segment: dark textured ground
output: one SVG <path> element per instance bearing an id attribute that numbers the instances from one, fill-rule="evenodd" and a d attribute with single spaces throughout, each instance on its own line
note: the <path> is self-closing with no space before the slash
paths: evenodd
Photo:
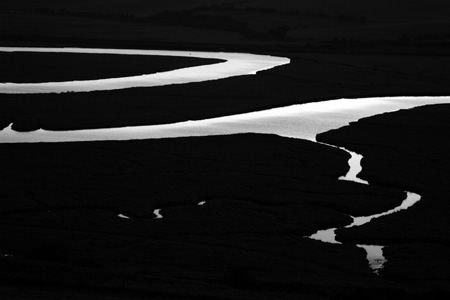
<path id="1" fill-rule="evenodd" d="M 237 296 L 242 292 L 264 298 L 272 292 L 279 297 L 288 297 L 287 293 L 326 296 L 350 296 L 349 291 L 355 289 L 368 297 L 375 285 L 384 293 L 403 294 L 403 287 L 379 279 L 368 269 L 364 251 L 355 247 L 328 245 L 301 237 L 322 228 L 347 224 L 352 221 L 344 213 L 356 215 L 378 212 L 401 201 L 403 194 L 398 190 L 364 186 L 335 179 L 346 171 L 348 156 L 343 152 L 309 142 L 262 135 L 247 134 L 233 136 L 118 142 L 1 145 L 0 156 L 6 158 L 1 170 L 2 183 L 1 234 L 3 240 L 1 252 L 15 256 L 1 259 L 1 279 L 14 286 L 24 284 L 31 287 L 41 284 L 67 288 L 120 290 L 147 294 L 158 293 L 180 297 L 186 293 L 206 297 L 225 294 L 225 298 Z M 161 207 L 164 218 L 155 220 L 152 211 Z M 118 214 L 128 215 L 132 220 L 120 219 Z M 201 201 L 207 201 L 204 206 L 196 205 Z"/>
<path id="2" fill-rule="evenodd" d="M 449 220 L 450 208 L 448 199 L 449 191 L 448 181 L 450 172 L 450 161 L 448 155 L 450 146 L 448 117 L 450 113 L 450 106 L 442 104 L 417 108 L 363 119 L 346 127 L 319 135 L 319 140 L 347 147 L 364 155 L 362 177 L 376 184 L 402 187 L 422 195 L 421 201 L 406 211 L 378 219 L 364 226 L 338 231 L 338 239 L 344 241 L 363 240 L 364 243 L 390 245 L 386 249 L 386 257 L 391 261 L 386 264 L 385 277 L 429 286 L 435 289 L 448 291 L 450 280 L 450 262 L 448 254 L 450 253 L 450 224 Z"/>
<path id="3" fill-rule="evenodd" d="M 344 130 L 321 136 L 329 142 L 341 143 L 364 154 L 364 174 L 371 182 L 392 187 L 363 186 L 335 180 L 346 171 L 346 153 L 308 142 L 264 135 L 251 135 L 122 142 L 0 145 L 1 169 L 0 208 L 0 299 L 405 299 L 448 299 L 448 220 L 447 190 L 448 108 L 441 106 L 386 115 L 365 120 Z M 235 51 L 271 54 L 292 58 L 292 64 L 249 76 L 178 86 L 91 93 L 36 95 L 0 95 L 0 128 L 12 123 L 15 130 L 28 131 L 42 128 L 55 130 L 146 125 L 212 117 L 312 101 L 350 97 L 398 95 L 449 95 L 450 70 L 447 1 L 380 1 L 369 3 L 354 0 L 332 1 L 252 1 L 213 5 L 211 1 L 156 1 L 126 0 L 102 1 L 39 1 L 17 0 L 0 4 L 0 44 L 4 46 L 58 46 Z M 338 238 L 351 244 L 358 242 L 388 244 L 385 253 L 389 260 L 381 278 L 370 273 L 362 248 L 330 245 L 302 238 L 318 229 L 350 223 L 346 214 L 364 215 L 385 210 L 400 203 L 404 187 L 423 194 L 424 200 L 410 210 L 361 227 L 338 232 Z M 3 61 L 0 76 L 6 82 L 13 72 L 3 72 L 7 66 L 30 71 L 25 74 L 32 80 L 45 69 L 58 80 L 67 78 L 72 62 L 83 77 L 111 71 L 104 61 L 84 54 L 70 59 L 44 60 L 30 68 L 31 54 L 19 59 Z M 112 59 L 122 67 L 114 70 L 118 74 L 143 68 L 137 60 Z M 161 207 L 164 219 L 154 221 L 152 211 Z M 118 218 L 118 213 L 128 215 L 132 220 Z M 64 74 L 54 62 L 64 63 Z"/>
<path id="4" fill-rule="evenodd" d="M 118 55 L 96 54 L 85 55 L 70 53 L 42 53 L 20 52 L 0 52 L 0 63 L 2 67 L 2 71 L 0 74 L 0 82 L 7 82 L 24 83 L 87 80 L 143 75 L 206 64 L 209 64 L 221 62 L 221 60 L 178 57 L 135 55 L 130 55 L 124 56 Z"/>

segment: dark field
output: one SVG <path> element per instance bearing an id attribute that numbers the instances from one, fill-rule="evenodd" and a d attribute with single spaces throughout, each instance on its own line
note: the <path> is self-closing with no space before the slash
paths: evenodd
<path id="1" fill-rule="evenodd" d="M 388 216 L 361 227 L 336 232 L 341 241 L 360 241 L 370 244 L 386 244 L 390 245 L 386 250 L 386 255 L 391 256 L 393 260 L 386 265 L 385 277 L 412 281 L 425 279 L 443 283 L 448 281 L 450 264 L 448 248 L 450 244 L 449 230 L 450 226 L 449 218 L 450 208 L 448 200 L 448 176 L 450 169 L 450 161 L 448 155 L 450 141 L 448 133 L 450 129 L 448 118 L 450 111 L 450 105 L 435 105 L 422 107 L 363 119 L 349 126 L 318 135 L 318 140 L 344 146 L 364 155 L 362 177 L 382 186 L 403 187 L 422 194 L 423 198 L 421 202 L 406 211 L 394 216 Z"/>
<path id="2" fill-rule="evenodd" d="M 0 63 L 2 67 L 2 73 L 0 73 L 0 82 L 30 83 L 39 82 L 47 82 L 100 79 L 142 75 L 205 64 L 219 63 L 220 60 L 179 57 L 151 56 L 137 55 L 128 55 L 123 57 L 118 55 L 107 55 L 97 54 L 85 55 L 69 53 L 58 53 L 0 52 Z"/>
<path id="3" fill-rule="evenodd" d="M 311 142 L 258 134 L 135 141 L 40 144 L 0 144 L 0 240 L 0 299 L 448 299 L 450 292 L 448 179 L 450 175 L 448 105 L 436 105 L 371 117 L 317 137 L 324 142 L 343 146 L 364 155 L 362 178 L 371 181 L 371 186 L 336 180 L 347 171 L 347 153 Z M 35 95 L 0 95 L 0 127 L 12 126 L 17 131 L 82 129 L 160 124 L 234 114 L 293 104 L 341 98 L 450 94 L 450 37 L 447 1 L 351 1 L 188 1 L 32 1 L 19 0 L 0 4 L 0 46 L 37 46 L 204 50 L 260 53 L 291 57 L 291 64 L 252 75 L 194 84 L 100 92 Z M 129 76 L 215 62 L 201 59 L 104 55 L 0 53 L 0 81 L 32 82 Z M 420 193 L 424 199 L 409 210 L 375 220 L 364 226 L 337 231 L 337 239 L 346 244 L 334 245 L 302 238 L 320 229 L 351 224 L 351 217 L 385 211 L 401 203 L 406 189 Z M 358 243 L 387 245 L 384 252 L 388 261 L 380 276 L 373 274 Z M 154 209 L 160 209 L 164 219 L 154 219 Z M 118 218 L 119 213 L 131 219 Z"/>

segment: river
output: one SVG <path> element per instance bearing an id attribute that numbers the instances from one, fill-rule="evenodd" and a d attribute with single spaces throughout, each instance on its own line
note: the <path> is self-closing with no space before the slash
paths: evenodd
<path id="1" fill-rule="evenodd" d="M 174 84 L 182 84 L 187 83 L 221 79 L 236 76 L 254 74 L 260 71 L 287 64 L 291 61 L 287 58 L 278 57 L 272 56 L 241 53 L 223 53 L 191 51 L 140 50 L 120 49 L 60 48 L 43 48 L 35 47 L 31 48 L 17 47 L 0 47 L 0 51 L 7 52 L 35 52 L 58 53 L 101 54 L 167 56 L 223 59 L 225 62 L 215 64 L 184 68 L 169 71 L 143 75 L 92 80 L 57 82 L 33 83 L 0 83 L 0 93 L 19 94 L 53 93 L 70 92 L 87 92 L 101 90 L 113 90 L 137 87 L 153 87 Z"/>

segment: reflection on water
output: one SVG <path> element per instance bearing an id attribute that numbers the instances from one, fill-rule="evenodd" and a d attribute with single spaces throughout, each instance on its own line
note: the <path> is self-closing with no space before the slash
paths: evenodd
<path id="1" fill-rule="evenodd" d="M 349 225 L 348 225 L 343 228 L 348 228 L 356 226 L 360 226 L 369 222 L 373 219 L 392 214 L 398 212 L 398 211 L 407 209 L 412 206 L 420 200 L 421 196 L 418 194 L 410 192 L 406 192 L 406 199 L 398 206 L 388 211 L 381 213 L 368 216 L 353 217 L 353 222 Z M 384 263 L 387 261 L 383 255 L 382 248 L 383 250 L 383 246 L 375 245 L 356 245 L 366 250 L 367 254 L 367 258 L 369 262 L 370 267 L 374 270 L 375 273 L 379 275 L 380 270 L 384 267 Z M 328 228 L 330 229 L 321 230 L 310 236 L 309 238 L 317 240 L 324 242 L 336 244 L 341 244 L 341 242 L 337 241 L 335 232 L 337 228 Z"/>
<path id="2" fill-rule="evenodd" d="M 153 212 L 153 213 L 155 216 L 154 220 L 155 219 L 162 219 L 163 217 L 160 212 L 161 212 L 161 209 L 155 209 Z"/>
<path id="3" fill-rule="evenodd" d="M 362 155 L 356 153 L 348 150 L 342 147 L 338 147 L 338 148 L 347 152 L 351 155 L 351 157 L 348 162 L 349 166 L 349 170 L 346 175 L 339 177 L 339 180 L 344 180 L 356 182 L 363 184 L 369 184 L 368 181 L 362 179 L 356 176 L 362 171 L 361 161 L 363 157 L 362 156 Z"/>
<path id="4" fill-rule="evenodd" d="M 365 250 L 367 254 L 366 257 L 370 267 L 374 272 L 375 274 L 380 275 L 381 268 L 383 270 L 384 265 L 387 261 L 383 254 L 383 250 L 384 246 L 372 245 L 366 245 L 358 244 L 357 246 Z M 336 235 L 335 230 L 338 228 L 330 228 L 332 229 L 321 230 L 310 236 L 309 238 L 320 241 L 328 243 L 337 244 L 343 244 L 336 240 Z"/>
<path id="5" fill-rule="evenodd" d="M 375 274 L 380 275 L 380 271 L 384 268 L 384 265 L 388 260 L 384 258 L 383 251 L 384 246 L 368 245 L 356 245 L 361 248 L 362 248 L 366 251 L 367 255 L 367 259 L 369 263 L 369 265 L 374 272 Z"/>
<path id="6" fill-rule="evenodd" d="M 196 121 L 189 121 L 163 125 L 143 126 L 91 130 L 63 131 L 56 132 L 41 130 L 28 133 L 20 133 L 12 131 L 10 127 L 0 132 L 0 143 L 31 142 L 57 142 L 80 141 L 122 140 L 185 137 L 192 136 L 205 136 L 231 134 L 252 132 L 257 133 L 277 134 L 284 137 L 299 138 L 314 141 L 317 134 L 342 127 L 358 119 L 378 114 L 430 104 L 450 103 L 450 97 L 389 97 L 381 98 L 344 99 L 302 104 L 243 114 L 229 116 Z"/>
<path id="7" fill-rule="evenodd" d="M 382 213 L 369 216 L 358 217 L 354 218 L 353 223 L 348 226 L 345 227 L 348 228 L 355 226 L 360 226 L 369 222 L 373 219 L 395 213 L 401 210 L 404 210 L 412 206 L 419 201 L 420 201 L 421 197 L 419 194 L 414 193 L 410 192 L 406 192 L 407 196 L 405 200 L 401 203 L 401 205 L 390 210 Z"/>
<path id="8" fill-rule="evenodd" d="M 151 87 L 175 84 L 182 84 L 186 83 L 220 79 L 236 76 L 254 74 L 260 71 L 287 64 L 291 61 L 288 58 L 260 55 L 240 53 L 227 53 L 184 51 L 146 50 L 104 49 L 69 48 L 34 48 L 12 47 L 0 47 L 0 51 L 6 52 L 23 51 L 28 52 L 102 54 L 139 55 L 150 55 L 205 58 L 226 60 L 225 62 L 214 64 L 185 68 L 145 75 L 93 80 L 59 82 L 37 83 L 0 83 L 0 93 L 17 94 L 29 93 L 33 94 L 38 93 L 85 92 L 101 90 L 113 90 L 137 87 Z"/>
<path id="9" fill-rule="evenodd" d="M 309 238 L 317 240 L 328 243 L 336 244 L 340 244 L 342 243 L 336 240 L 336 235 L 335 230 L 338 228 L 329 228 L 331 229 L 320 230 L 318 231 L 314 234 L 310 236 L 309 237 Z"/>

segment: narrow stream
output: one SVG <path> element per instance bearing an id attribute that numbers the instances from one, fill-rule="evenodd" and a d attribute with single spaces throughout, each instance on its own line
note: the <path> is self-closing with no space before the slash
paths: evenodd
<path id="1" fill-rule="evenodd" d="M 342 228 L 347 228 L 364 225 L 373 219 L 392 214 L 402 210 L 407 209 L 417 203 L 422 197 L 418 194 L 406 191 L 406 197 L 399 206 L 385 212 L 367 216 L 362 216 L 358 217 L 350 216 L 354 222 Z M 357 246 L 365 250 L 367 254 L 367 258 L 370 267 L 371 267 L 375 274 L 380 275 L 385 263 L 387 260 L 383 254 L 383 250 L 384 246 L 378 245 L 369 245 L 357 244 Z M 361 164 L 362 155 L 356 153 L 348 150 L 342 147 L 337 147 L 332 145 L 324 144 L 332 147 L 339 148 L 351 154 L 351 158 L 349 160 L 349 170 L 347 174 L 339 178 L 341 180 L 346 180 L 364 184 L 369 184 L 368 182 L 357 177 L 362 169 Z M 338 228 L 334 227 L 328 229 L 320 230 L 308 237 L 309 238 L 332 244 L 341 244 L 341 242 L 337 241 L 335 232 Z"/>

